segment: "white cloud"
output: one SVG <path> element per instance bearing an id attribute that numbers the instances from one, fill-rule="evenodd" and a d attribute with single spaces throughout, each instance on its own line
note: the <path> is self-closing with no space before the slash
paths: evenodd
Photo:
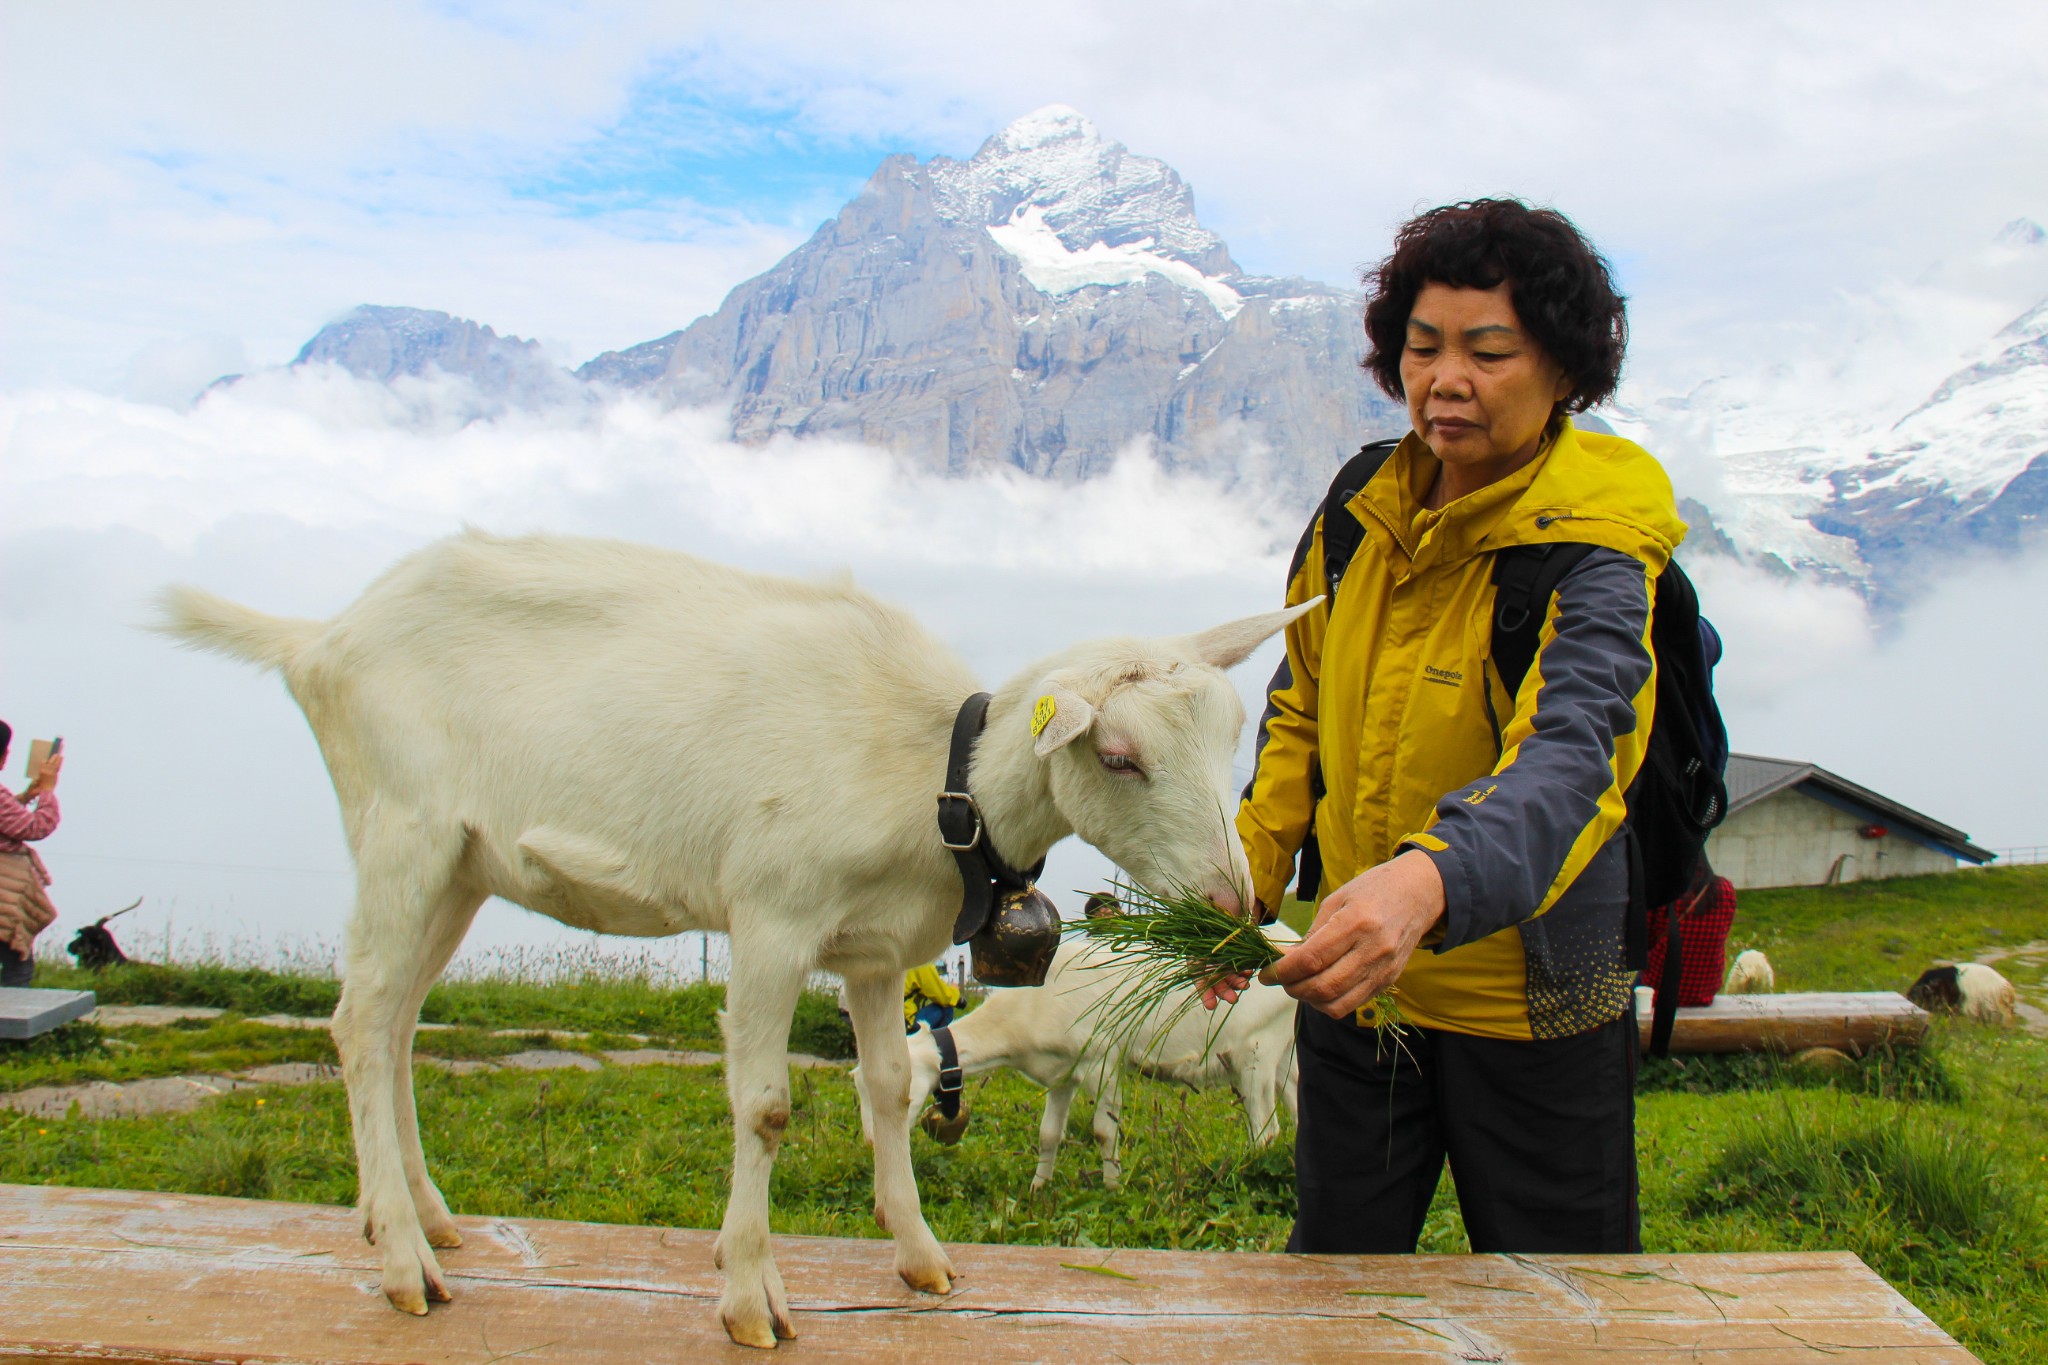
<path id="1" fill-rule="evenodd" d="M 421 417 L 459 406 L 460 395 L 425 385 L 395 391 L 312 370 L 218 392 L 184 413 L 68 389 L 0 397 L 0 575 L 11 587 L 1 604 L 0 711 L 23 735 L 67 734 L 66 825 L 49 846 L 66 925 L 148 895 L 144 931 L 204 932 L 266 950 L 297 939 L 337 942 L 351 886 L 330 790 L 305 724 L 274 677 L 172 647 L 140 630 L 150 593 L 170 581 L 192 581 L 270 611 L 319 617 L 338 611 L 395 557 L 468 521 L 506 532 L 535 528 L 629 537 L 760 569 L 815 574 L 849 568 L 868 589 L 909 606 L 991 682 L 1075 638 L 1188 631 L 1275 606 L 1296 526 L 1197 480 L 1167 476 L 1135 450 L 1106 478 L 1065 486 L 1005 474 L 955 481 L 910 473 L 882 453 L 837 443 L 783 441 L 756 450 L 722 441 L 718 416 L 623 403 L 570 419 L 511 418 L 451 428 Z M 2048 665 L 2034 634 L 2018 628 L 2048 585 L 2048 564 L 1986 569 L 1939 592 L 1888 641 L 1877 638 L 1854 595 L 1702 558 L 1691 567 L 1730 650 L 1718 681 L 1737 747 L 1817 760 L 1996 843 L 2034 843 L 2048 832 L 2048 808 L 2029 783 L 2047 755 L 2028 727 L 2026 681 Z M 488 912 L 472 940 L 478 950 L 582 942 L 584 937 L 501 905 Z M 1063 846 L 1045 880 L 1058 897 L 1100 883 L 1108 869 L 1086 850 Z M 1252 711 L 1274 660 L 1271 646 L 1235 675 Z"/>
<path id="2" fill-rule="evenodd" d="M 11 493 L 0 513 L 0 572 L 16 588 L 0 606 L 8 649 L 0 661 L 0 712 L 25 735 L 67 734 L 66 824 L 49 846 L 67 924 L 145 894 L 183 928 L 249 944 L 338 937 L 350 886 L 330 792 L 306 727 L 275 678 L 173 648 L 139 630 L 150 593 L 170 581 L 191 581 L 280 614 L 332 615 L 399 554 L 470 522 L 508 533 L 532 529 L 628 536 L 774 572 L 827 573 L 851 567 L 865 587 L 912 607 L 993 683 L 1033 658 L 1090 635 L 1180 633 L 1274 606 L 1294 532 L 1199 481 L 1169 478 L 1138 449 L 1101 480 L 1064 487 L 1008 473 L 957 481 L 907 473 L 884 453 L 828 442 L 781 442 L 751 450 L 719 440 L 719 414 L 659 411 L 630 401 L 572 418 L 511 418 L 451 428 L 421 418 L 461 407 L 460 384 L 407 384 L 396 391 L 312 369 L 215 392 L 184 413 L 70 389 L 0 396 L 0 467 Z M 478 945 L 575 942 L 571 932 L 500 906 L 485 917 Z M 1108 869 L 1085 850 L 1063 849 L 1046 881 L 1058 893 L 1099 884 Z M 1238 672 L 1249 701 L 1273 665 L 1266 656 Z"/>

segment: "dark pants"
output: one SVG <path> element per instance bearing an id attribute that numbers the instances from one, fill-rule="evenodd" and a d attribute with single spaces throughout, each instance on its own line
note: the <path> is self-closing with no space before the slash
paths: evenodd
<path id="1" fill-rule="evenodd" d="M 34 972 L 34 960 L 32 956 L 25 957 L 4 945 L 0 945 L 0 987 L 29 987 L 32 983 Z"/>
<path id="2" fill-rule="evenodd" d="M 1408 1026 L 1398 1047 L 1348 1020 L 1336 1021 L 1302 1005 L 1296 1027 L 1300 1082 L 1296 1158 L 1298 1215 L 1287 1250 L 1317 1253 L 1412 1253 L 1448 1156 L 1473 1252 L 1626 1253 L 1640 1251 L 1633 1105 L 1638 1033 L 1632 1015 L 1574 1037 L 1537 1042 L 1491 1039 Z"/>
<path id="3" fill-rule="evenodd" d="M 919 1025 L 927 1025 L 934 1029 L 949 1026 L 955 1015 L 955 1007 L 926 1002 L 918 1007 L 914 1018 L 908 1026 L 907 1032 L 915 1032 Z"/>

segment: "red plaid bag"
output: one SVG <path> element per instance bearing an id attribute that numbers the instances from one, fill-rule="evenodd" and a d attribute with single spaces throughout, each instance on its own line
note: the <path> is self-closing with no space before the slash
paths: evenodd
<path id="1" fill-rule="evenodd" d="M 1726 878 L 1711 874 L 1699 889 L 1680 903 L 1678 926 L 1682 944 L 1678 1003 L 1682 1008 L 1711 1005 L 1725 978 L 1727 938 L 1736 912 L 1736 891 Z M 1647 964 L 1640 981 L 1654 990 L 1663 975 L 1670 913 L 1668 905 L 1649 911 Z"/>

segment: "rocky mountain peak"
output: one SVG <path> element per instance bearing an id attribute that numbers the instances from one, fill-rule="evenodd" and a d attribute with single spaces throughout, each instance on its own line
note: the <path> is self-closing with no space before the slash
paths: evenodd
<path id="1" fill-rule="evenodd" d="M 1031 151 L 1051 143 L 1078 142 L 1100 145 L 1103 141 L 1097 126 L 1083 114 L 1070 106 L 1055 103 L 1046 106 L 1020 117 L 987 139 L 977 159 L 992 153 L 1013 155 Z"/>
<path id="2" fill-rule="evenodd" d="M 361 305 L 321 329 L 298 353 L 292 368 L 329 363 L 358 377 L 382 383 L 441 375 L 467 380 L 490 403 L 540 407 L 576 396 L 573 379 L 550 360 L 538 342 L 495 332 L 491 327 L 440 311 L 406 307 Z"/>
<path id="3" fill-rule="evenodd" d="M 967 162 L 937 156 L 928 165 L 937 211 L 948 222 L 980 228 L 1001 229 L 1021 221 L 1040 222 L 1068 253 L 1084 253 L 1095 247 L 1142 251 L 1191 267 L 1205 277 L 1218 278 L 1239 273 L 1222 240 L 1199 223 L 1190 186 L 1164 161 L 1133 154 L 1119 142 L 1105 139 L 1090 119 L 1065 105 L 1052 105 L 1023 116 L 989 138 Z"/>

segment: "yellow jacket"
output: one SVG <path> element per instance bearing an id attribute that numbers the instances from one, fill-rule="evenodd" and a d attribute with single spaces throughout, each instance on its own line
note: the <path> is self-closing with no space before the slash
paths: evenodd
<path id="1" fill-rule="evenodd" d="M 1330 603 L 1291 624 L 1258 737 L 1259 760 L 1236 821 L 1260 900 L 1278 906 L 1313 815 L 1323 862 L 1321 895 L 1408 846 L 1428 851 L 1444 878 L 1448 907 L 1442 940 L 1415 955 L 1397 986 L 1404 1013 L 1423 1026 L 1507 1038 L 1560 1037 L 1612 1020 L 1626 1007 L 1631 978 L 1620 961 L 1627 882 L 1624 793 L 1639 768 L 1653 717 L 1655 672 L 1648 634 L 1655 579 L 1686 532 L 1662 467 L 1636 444 L 1566 426 L 1548 448 L 1526 467 L 1435 512 L 1420 505 L 1439 465 L 1412 433 L 1348 505 L 1366 532 Z M 1538 653 L 1515 696 L 1507 695 L 1490 659 L 1493 550 L 1547 541 L 1599 546 L 1559 582 L 1540 635 Z M 1295 558 L 1286 601 L 1300 603 L 1325 592 L 1320 518 Z M 1327 795 L 1313 804 L 1310 777 L 1318 769 Z"/>
<path id="2" fill-rule="evenodd" d="M 962 997 L 958 987 L 948 982 L 932 964 L 924 964 L 904 974 L 904 1014 L 906 1026 L 914 1022 L 918 1008 L 926 1002 L 948 1007 L 958 1007 Z"/>

